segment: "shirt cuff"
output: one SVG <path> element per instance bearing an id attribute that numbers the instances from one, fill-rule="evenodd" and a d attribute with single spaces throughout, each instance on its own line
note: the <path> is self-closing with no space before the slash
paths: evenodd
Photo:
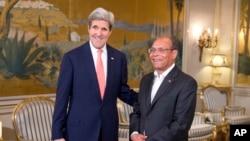
<path id="1" fill-rule="evenodd" d="M 135 131 L 131 133 L 130 137 L 135 134 L 139 134 L 139 132 L 137 131 Z"/>

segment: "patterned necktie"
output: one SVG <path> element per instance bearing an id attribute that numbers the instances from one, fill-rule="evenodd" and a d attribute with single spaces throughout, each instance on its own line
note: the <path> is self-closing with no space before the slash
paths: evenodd
<path id="1" fill-rule="evenodd" d="M 96 70 L 98 80 L 100 92 L 101 92 L 101 98 L 103 99 L 105 88 L 105 76 L 103 64 L 101 56 L 103 51 L 104 50 L 98 49 L 98 53 Z"/>

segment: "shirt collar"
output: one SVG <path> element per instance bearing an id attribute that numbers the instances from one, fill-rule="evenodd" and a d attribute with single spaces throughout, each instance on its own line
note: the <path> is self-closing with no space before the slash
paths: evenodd
<path id="1" fill-rule="evenodd" d="M 92 54 L 94 51 L 96 53 L 98 49 L 94 47 L 92 43 L 91 42 L 90 40 L 89 42 Z M 107 50 L 106 44 L 100 49 L 102 49 L 104 54 L 106 54 Z"/>
<path id="2" fill-rule="evenodd" d="M 157 77 L 161 78 L 165 78 L 165 75 L 166 77 L 173 68 L 174 68 L 175 64 L 174 62 L 170 67 L 161 74 L 158 76 L 158 74 L 156 70 L 154 71 L 154 75 L 157 79 Z"/>

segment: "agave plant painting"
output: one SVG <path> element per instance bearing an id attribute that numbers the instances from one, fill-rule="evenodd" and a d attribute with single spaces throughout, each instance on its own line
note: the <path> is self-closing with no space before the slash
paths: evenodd
<path id="1" fill-rule="evenodd" d="M 44 66 L 39 62 L 35 61 L 37 60 L 39 54 L 45 49 L 41 47 L 34 47 L 33 44 L 36 38 L 37 37 L 34 37 L 27 42 L 24 42 L 24 33 L 20 40 L 17 39 L 18 35 L 17 33 L 13 39 L 9 38 L 5 40 L 0 40 L 0 50 L 1 48 L 0 57 L 0 73 L 4 78 L 8 79 L 12 79 L 14 77 L 18 77 L 16 78 L 24 80 L 26 79 L 30 79 L 31 77 L 36 75 L 40 73 L 44 70 Z"/>

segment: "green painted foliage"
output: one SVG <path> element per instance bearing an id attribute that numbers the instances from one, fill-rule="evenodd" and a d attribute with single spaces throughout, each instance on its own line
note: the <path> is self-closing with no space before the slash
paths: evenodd
<path id="1" fill-rule="evenodd" d="M 26 42 L 25 41 L 24 36 L 25 38 L 25 34 L 24 33 L 19 41 L 18 38 L 18 34 L 17 32 L 14 38 L 8 38 L 5 40 L 0 40 L 0 73 L 4 78 L 9 79 L 16 77 L 20 79 L 29 79 L 31 75 L 35 75 L 43 71 L 44 67 L 41 63 L 37 62 L 36 61 L 37 56 L 45 49 L 42 47 L 37 47 L 33 46 L 35 41 L 37 37 L 32 38 Z"/>

